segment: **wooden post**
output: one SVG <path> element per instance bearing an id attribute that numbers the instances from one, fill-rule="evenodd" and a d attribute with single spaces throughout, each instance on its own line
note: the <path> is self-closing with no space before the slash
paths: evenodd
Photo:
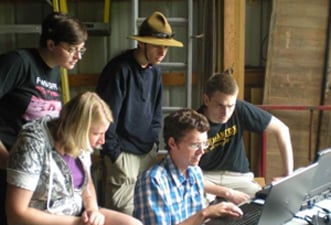
<path id="1" fill-rule="evenodd" d="M 224 0 L 224 58 L 224 70 L 232 67 L 234 71 L 234 76 L 238 83 L 240 90 L 238 98 L 243 99 L 244 93 L 244 78 L 245 56 L 245 1 L 239 0 Z"/>

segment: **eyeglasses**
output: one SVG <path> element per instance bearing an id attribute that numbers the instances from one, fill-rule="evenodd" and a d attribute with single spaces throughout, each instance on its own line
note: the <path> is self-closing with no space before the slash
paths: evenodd
<path id="1" fill-rule="evenodd" d="M 192 149 L 192 150 L 197 151 L 197 150 L 202 149 L 204 150 L 208 148 L 210 144 L 209 143 L 208 141 L 204 142 L 198 143 L 193 143 L 188 146 Z"/>
<path id="2" fill-rule="evenodd" d="M 79 56 L 83 56 L 87 50 L 85 47 L 80 48 L 80 49 L 73 47 L 66 48 L 62 43 L 58 44 L 72 56 L 78 53 L 81 55 Z"/>

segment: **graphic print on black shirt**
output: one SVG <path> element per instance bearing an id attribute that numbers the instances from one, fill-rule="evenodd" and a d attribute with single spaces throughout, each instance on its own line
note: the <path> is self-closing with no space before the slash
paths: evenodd
<path id="1" fill-rule="evenodd" d="M 35 90 L 39 92 L 39 96 L 43 96 L 38 98 L 38 96 L 32 95 L 29 103 L 23 116 L 24 119 L 28 121 L 37 119 L 48 115 L 52 117 L 58 117 L 60 111 L 62 106 L 60 99 L 59 92 L 59 88 L 56 83 L 47 81 L 40 78 L 41 77 L 36 77 L 36 83 Z"/>
<path id="2" fill-rule="evenodd" d="M 233 127 L 227 128 L 223 131 L 219 131 L 216 135 L 211 137 L 212 138 L 208 138 L 208 141 L 210 145 L 208 149 L 205 150 L 205 154 L 206 153 L 210 152 L 219 147 L 225 148 L 224 147 L 229 141 L 230 143 L 230 139 L 237 134 L 237 129 L 236 125 L 231 126 Z"/>

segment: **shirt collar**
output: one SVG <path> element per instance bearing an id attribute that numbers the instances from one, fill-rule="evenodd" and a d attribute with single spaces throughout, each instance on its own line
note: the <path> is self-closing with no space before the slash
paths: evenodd
<path id="1" fill-rule="evenodd" d="M 191 183 L 189 184 L 191 185 L 197 182 L 196 180 L 196 176 L 194 176 L 194 171 L 193 173 L 194 168 L 193 166 L 189 166 L 187 169 L 187 177 L 186 177 L 182 174 L 178 168 L 174 163 L 170 156 L 171 155 L 167 155 L 164 161 L 164 165 L 166 166 L 169 171 L 169 173 L 176 185 L 183 185 L 187 182 Z"/>

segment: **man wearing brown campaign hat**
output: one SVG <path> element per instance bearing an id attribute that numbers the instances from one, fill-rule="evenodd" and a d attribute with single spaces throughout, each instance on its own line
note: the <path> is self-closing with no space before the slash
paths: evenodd
<path id="1" fill-rule="evenodd" d="M 105 206 L 128 214 L 133 214 L 133 196 L 134 188 L 138 174 L 154 163 L 156 159 L 162 120 L 162 79 L 160 66 L 158 66 L 167 54 L 168 47 L 183 47 L 183 44 L 173 38 L 174 35 L 166 17 L 160 12 L 154 12 L 144 20 L 139 29 L 139 34 L 128 37 L 139 42 L 137 48 L 128 50 L 112 59 L 104 68 L 99 79 L 97 86 L 96 91 L 109 105 L 113 113 L 114 122 L 108 130 L 105 136 L 105 142 L 102 153 L 105 161 L 107 177 L 104 178 L 105 196 Z"/>
<path id="2" fill-rule="evenodd" d="M 144 43 L 156 45 L 176 47 L 183 47 L 183 46 L 182 42 L 176 41 L 178 40 L 173 39 L 174 33 L 173 35 L 171 27 L 167 21 L 167 20 L 163 14 L 159 12 L 155 12 L 147 18 L 142 24 L 139 30 L 139 35 L 135 35 L 128 37 L 130 38 Z"/>

